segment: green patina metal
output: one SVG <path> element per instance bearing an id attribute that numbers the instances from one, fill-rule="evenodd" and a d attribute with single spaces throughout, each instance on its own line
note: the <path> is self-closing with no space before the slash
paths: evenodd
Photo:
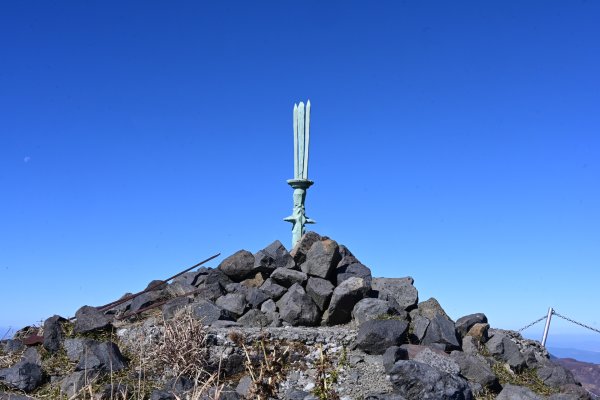
<path id="1" fill-rule="evenodd" d="M 304 234 L 306 224 L 313 224 L 315 221 L 307 217 L 305 211 L 305 206 L 306 190 L 315 182 L 308 180 L 308 167 L 310 132 L 310 101 L 307 101 L 306 108 L 303 102 L 294 105 L 293 117 L 294 139 L 294 178 L 286 182 L 294 189 L 293 198 L 294 207 L 292 215 L 284 219 L 284 220 L 292 223 L 292 249 Z"/>

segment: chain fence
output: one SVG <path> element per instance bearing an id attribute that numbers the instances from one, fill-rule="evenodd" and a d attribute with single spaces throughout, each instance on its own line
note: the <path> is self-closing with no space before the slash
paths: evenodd
<path id="1" fill-rule="evenodd" d="M 600 333 L 600 329 L 595 328 L 580 322 L 574 320 L 568 317 L 562 315 L 557 312 L 555 311 L 557 310 L 552 309 L 551 314 L 563 319 L 567 321 L 593 331 L 597 333 Z M 548 315 L 544 315 L 544 316 L 534 321 L 529 324 L 518 330 L 518 332 L 521 332 L 546 319 L 547 319 Z"/>

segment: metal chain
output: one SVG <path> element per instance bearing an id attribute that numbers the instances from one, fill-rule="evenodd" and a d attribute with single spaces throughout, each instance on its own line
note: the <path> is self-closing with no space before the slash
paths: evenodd
<path id="1" fill-rule="evenodd" d="M 544 316 L 527 325 L 517 331 L 520 332 L 521 332 L 538 323 L 543 320 L 547 318 L 547 317 L 545 314 Z"/>
<path id="2" fill-rule="evenodd" d="M 600 334 L 600 330 L 587 325 L 576 321 L 569 318 L 560 314 L 555 311 L 553 311 L 553 314 L 561 318 L 580 326 L 596 332 Z"/>

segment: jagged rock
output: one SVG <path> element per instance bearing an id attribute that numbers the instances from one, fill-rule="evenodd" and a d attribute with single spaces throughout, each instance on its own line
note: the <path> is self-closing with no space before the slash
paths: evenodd
<path id="1" fill-rule="evenodd" d="M 462 351 L 467 354 L 479 354 L 479 347 L 478 343 L 479 343 L 474 337 L 470 336 L 465 336 L 462 341 Z"/>
<path id="2" fill-rule="evenodd" d="M 567 384 L 560 387 L 560 393 L 554 394 L 549 397 L 548 400 L 593 400 L 589 392 L 584 388 L 578 384 Z"/>
<path id="3" fill-rule="evenodd" d="M 42 358 L 40 354 L 37 349 L 38 348 L 33 347 L 29 347 L 23 354 L 20 361 L 31 363 L 41 366 L 42 364 Z"/>
<path id="4" fill-rule="evenodd" d="M 80 392 L 85 386 L 91 383 L 98 377 L 98 373 L 93 371 L 76 371 L 65 377 L 60 384 L 61 395 L 65 395 L 69 398 L 74 398 L 76 394 Z"/>
<path id="5" fill-rule="evenodd" d="M 544 398 L 536 394 L 529 389 L 525 387 L 508 384 L 506 384 L 496 398 L 496 400 L 544 400 Z"/>
<path id="6" fill-rule="evenodd" d="M 194 318 L 201 320 L 203 324 L 208 325 L 212 324 L 218 320 L 230 320 L 231 318 L 230 313 L 227 311 L 206 300 L 200 299 L 192 303 L 190 307 L 191 313 Z"/>
<path id="7" fill-rule="evenodd" d="M 54 315 L 44 321 L 43 339 L 43 347 L 51 353 L 58 351 L 61 347 L 61 343 L 64 337 L 62 325 L 67 320 L 62 317 L 57 315 Z"/>
<path id="8" fill-rule="evenodd" d="M 152 280 L 147 286 L 144 290 L 151 291 L 161 291 L 167 288 L 168 284 L 167 282 L 160 280 Z"/>
<path id="9" fill-rule="evenodd" d="M 264 313 L 256 309 L 251 309 L 245 314 L 236 321 L 244 326 L 251 327 L 263 327 L 268 326 L 271 322 Z"/>
<path id="10" fill-rule="evenodd" d="M 217 283 L 223 288 L 234 281 L 226 274 L 222 270 L 218 269 L 207 269 L 206 273 L 200 274 L 195 281 L 194 286 L 200 287 L 202 285 L 208 285 Z"/>
<path id="11" fill-rule="evenodd" d="M 354 263 L 361 263 L 345 245 L 339 245 L 339 253 L 341 258 L 336 268 L 344 268 L 344 267 Z"/>
<path id="12" fill-rule="evenodd" d="M 215 304 L 219 307 L 227 311 L 236 318 L 237 318 L 244 314 L 247 304 L 246 299 L 244 294 L 238 293 L 230 293 L 226 295 L 218 298 Z"/>
<path id="13" fill-rule="evenodd" d="M 395 314 L 395 309 L 391 308 L 388 302 L 380 299 L 368 298 L 364 298 L 357 302 L 352 311 L 352 317 L 358 325 L 360 325 L 369 320 L 378 319 L 379 317 L 393 315 Z"/>
<path id="14" fill-rule="evenodd" d="M 74 326 L 74 333 L 84 333 L 99 330 L 103 330 L 108 329 L 111 325 L 110 319 L 94 307 L 88 306 L 83 306 L 76 312 L 75 316 L 76 320 Z"/>
<path id="15" fill-rule="evenodd" d="M 438 343 L 444 345 L 446 351 L 450 351 L 460 349 L 460 345 L 453 322 L 449 319 L 440 314 L 431 319 L 421 343 L 424 344 L 434 344 Z"/>
<path id="16" fill-rule="evenodd" d="M 269 313 L 276 312 L 277 310 L 277 306 L 275 302 L 271 299 L 267 299 L 261 306 L 261 311 L 264 313 Z"/>
<path id="17" fill-rule="evenodd" d="M 191 284 L 183 281 L 175 281 L 168 285 L 166 289 L 167 294 L 171 296 L 171 297 L 182 296 L 192 292 L 196 291 L 197 288 Z"/>
<path id="18" fill-rule="evenodd" d="M 162 306 L 162 310 L 163 316 L 165 320 L 172 319 L 176 315 L 178 311 L 185 309 L 192 301 L 187 297 L 177 297 L 179 298 L 174 298 L 170 300 Z"/>
<path id="19" fill-rule="evenodd" d="M 303 390 L 291 389 L 284 394 L 284 400 L 304 400 L 311 395 L 310 393 Z"/>
<path id="20" fill-rule="evenodd" d="M 248 375 L 244 375 L 240 380 L 236 388 L 236 393 L 245 398 L 249 395 L 251 384 L 252 386 L 252 380 L 250 376 Z"/>
<path id="21" fill-rule="evenodd" d="M 259 308 L 263 302 L 271 298 L 265 292 L 256 288 L 252 287 L 247 289 L 246 293 L 245 298 L 247 302 L 251 308 Z"/>
<path id="22" fill-rule="evenodd" d="M 548 362 L 548 363 L 539 367 L 536 371 L 538 378 L 542 381 L 547 385 L 555 388 L 559 388 L 564 385 L 577 383 L 573 375 L 570 371 L 563 367 L 552 362 Z"/>
<path id="23" fill-rule="evenodd" d="M 370 287 L 363 278 L 353 277 L 345 281 L 334 289 L 327 311 L 327 315 L 324 323 L 328 325 L 334 325 L 348 322 L 351 318 L 351 312 L 356 303 L 366 296 L 370 289 Z"/>
<path id="24" fill-rule="evenodd" d="M 318 241 L 321 240 L 321 236 L 316 233 L 311 231 L 305 233 L 297 243 L 290 253 L 290 254 L 294 260 L 296 265 L 300 265 L 305 262 L 307 254 L 313 244 Z"/>
<path id="25" fill-rule="evenodd" d="M 410 327 L 410 338 L 411 342 L 416 343 L 421 343 L 426 333 L 430 323 L 429 319 L 423 316 L 416 314 L 411 318 Z"/>
<path id="26" fill-rule="evenodd" d="M 469 330 L 465 336 L 470 336 L 476 339 L 480 343 L 484 343 L 488 341 L 489 337 L 488 338 L 489 327 L 490 327 L 488 323 L 475 323 Z"/>
<path id="27" fill-rule="evenodd" d="M 138 296 L 133 299 L 131 304 L 130 311 L 135 312 L 141 309 L 149 306 L 159 301 L 164 299 L 164 295 L 163 295 L 162 291 L 149 291 Z"/>
<path id="28" fill-rule="evenodd" d="M 306 285 L 306 292 L 312 299 L 319 308 L 322 311 L 326 309 L 329 303 L 329 301 L 334 290 L 333 284 L 329 281 L 321 278 L 315 277 L 310 277 Z"/>
<path id="29" fill-rule="evenodd" d="M 316 241 L 310 248 L 306 255 L 306 261 L 300 265 L 301 270 L 308 275 L 319 277 L 325 279 L 329 279 L 331 278 L 336 267 L 341 258 L 337 242 L 330 239 L 326 239 L 324 240 Z"/>
<path id="30" fill-rule="evenodd" d="M 181 282 L 195 286 L 196 286 L 196 282 L 197 278 L 201 275 L 205 275 L 207 273 L 208 269 L 206 267 L 202 267 L 195 271 L 190 271 L 178 276 L 178 277 L 174 278 L 172 282 Z"/>
<path id="31" fill-rule="evenodd" d="M 414 280 L 410 277 L 406 277 L 404 278 L 372 278 L 372 289 L 377 293 L 378 298 L 390 302 L 391 305 L 399 310 L 403 310 L 410 311 L 418 304 L 418 290 L 413 286 Z"/>
<path id="32" fill-rule="evenodd" d="M 291 269 L 295 267 L 295 263 L 294 260 L 287 250 L 280 241 L 276 240 L 268 246 L 254 255 L 255 259 L 254 270 L 263 272 L 270 273 L 277 268 L 286 268 Z"/>
<path id="33" fill-rule="evenodd" d="M 419 362 L 426 364 L 435 368 L 441 371 L 448 373 L 452 375 L 457 375 L 460 373 L 460 369 L 459 364 L 447 355 L 446 353 L 433 351 L 431 348 L 426 348 L 421 351 L 417 353 L 413 360 Z"/>
<path id="34" fill-rule="evenodd" d="M 317 306 L 307 294 L 302 287 L 302 286 L 296 283 L 290 287 L 290 288 L 277 303 L 281 319 L 287 322 L 293 326 L 301 325 L 308 326 L 313 326 L 318 325 L 321 315 Z"/>
<path id="35" fill-rule="evenodd" d="M 273 272 L 269 278 L 273 280 L 277 283 L 287 288 L 288 288 L 294 284 L 303 284 L 308 278 L 307 274 L 301 271 L 293 270 L 285 268 L 276 268 Z"/>
<path id="36" fill-rule="evenodd" d="M 21 351 L 25 346 L 21 340 L 17 339 L 9 339 L 1 341 L 0 340 L 1 345 L 0 345 L 3 352 L 7 354 L 11 354 L 18 351 Z"/>
<path id="37" fill-rule="evenodd" d="M 519 372 L 526 366 L 526 362 L 517 345 L 505 335 L 500 333 L 495 333 L 487 342 L 485 346 L 490 354 L 498 357 L 509 364 L 509 365 L 514 371 Z"/>
<path id="38" fill-rule="evenodd" d="M 257 272 L 253 277 L 246 279 L 241 282 L 241 286 L 242 285 L 249 288 L 259 288 L 265 281 L 265 275 L 261 272 Z"/>
<path id="39" fill-rule="evenodd" d="M 468 354 L 458 351 L 453 351 L 451 354 L 452 359 L 459 365 L 461 375 L 468 379 L 470 381 L 478 383 L 483 387 L 495 392 L 499 391 L 501 388 L 498 378 L 493 372 L 489 365 L 483 357 L 478 355 Z"/>
<path id="40" fill-rule="evenodd" d="M 364 279 L 370 286 L 372 282 L 372 278 L 371 271 L 368 267 L 358 262 L 347 265 L 341 266 L 336 267 L 336 281 L 338 285 L 351 277 L 359 277 Z"/>
<path id="41" fill-rule="evenodd" d="M 274 281 L 269 278 L 263 283 L 260 288 L 264 292 L 275 301 L 279 300 L 287 290 L 286 288 L 278 284 Z"/>
<path id="42" fill-rule="evenodd" d="M 408 399 L 431 400 L 472 400 L 472 394 L 467 381 L 462 378 L 440 371 L 433 367 L 419 362 L 407 360 L 401 360 L 396 362 L 390 373 L 390 380 L 393 385 L 396 392 Z"/>
<path id="43" fill-rule="evenodd" d="M 392 346 L 387 348 L 383 354 L 382 359 L 383 364 L 385 371 L 389 374 L 397 360 L 408 360 L 409 357 L 407 349 L 397 346 Z"/>
<path id="44" fill-rule="evenodd" d="M 455 323 L 455 327 L 457 332 L 460 336 L 461 340 L 474 325 L 480 323 L 487 323 L 488 321 L 486 316 L 482 313 L 477 313 L 469 315 L 459 318 Z"/>
<path id="45" fill-rule="evenodd" d="M 127 367 L 127 362 L 121 353 L 117 345 L 112 342 L 103 342 L 91 341 L 84 344 L 84 350 L 81 355 L 78 363 L 75 368 L 75 371 L 98 371 L 109 372 L 118 371 Z"/>
<path id="46" fill-rule="evenodd" d="M 222 286 L 219 282 L 214 282 L 212 283 L 203 283 L 198 286 L 195 293 L 195 297 L 206 300 L 214 301 L 223 295 L 223 291 Z"/>
<path id="47" fill-rule="evenodd" d="M 67 338 L 64 342 L 63 346 L 67 355 L 68 359 L 72 362 L 78 361 L 81 357 L 85 348 L 86 344 L 90 344 L 94 341 L 92 339 L 84 338 Z"/>
<path id="48" fill-rule="evenodd" d="M 356 343 L 357 347 L 368 354 L 383 354 L 390 346 L 398 346 L 405 342 L 408 325 L 407 321 L 391 320 L 369 320 L 362 324 L 357 332 Z"/>
<path id="49" fill-rule="evenodd" d="M 435 298 L 431 298 L 427 300 L 419 303 L 418 302 L 417 309 L 411 311 L 411 318 L 415 315 L 420 315 L 432 320 L 435 316 L 440 315 L 450 320 L 450 318 L 443 309 L 439 303 Z"/>
<path id="50" fill-rule="evenodd" d="M 33 391 L 43 383 L 44 378 L 44 374 L 41 367 L 39 365 L 25 361 L 20 361 L 10 368 L 0 369 L 0 382 L 10 388 L 20 390 L 27 393 Z"/>
<path id="51" fill-rule="evenodd" d="M 253 254 L 245 250 L 240 250 L 222 261 L 217 268 L 235 282 L 239 282 L 247 278 L 253 271 L 255 261 Z"/>

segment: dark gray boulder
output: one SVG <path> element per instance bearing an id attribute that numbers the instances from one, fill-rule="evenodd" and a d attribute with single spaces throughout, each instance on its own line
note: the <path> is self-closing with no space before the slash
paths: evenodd
<path id="1" fill-rule="evenodd" d="M 176 315 L 178 311 L 185 309 L 191 302 L 192 300 L 187 297 L 177 297 L 179 298 L 174 298 L 170 300 L 162 306 L 162 310 L 163 316 L 165 320 L 172 319 Z"/>
<path id="2" fill-rule="evenodd" d="M 338 285 L 351 277 L 359 277 L 364 279 L 371 286 L 372 280 L 371 270 L 363 264 L 356 262 L 358 263 L 354 263 L 340 267 L 339 263 L 336 269 L 336 281 Z"/>
<path id="3" fill-rule="evenodd" d="M 43 338 L 43 345 L 46 350 L 51 353 L 57 352 L 61 347 L 62 342 L 64 338 L 63 323 L 67 321 L 66 319 L 58 315 L 54 315 L 44 321 Z"/>
<path id="4" fill-rule="evenodd" d="M 356 346 L 361 350 L 369 354 L 383 354 L 390 346 L 398 346 L 406 341 L 406 335 L 408 328 L 408 324 L 406 321 L 394 320 L 369 320 L 362 324 L 358 331 L 356 341 Z"/>
<path id="5" fill-rule="evenodd" d="M 79 337 L 77 338 L 69 338 L 65 339 L 63 346 L 68 358 L 71 362 L 75 362 L 79 360 L 84 352 L 85 346 L 94 342 L 92 339 Z"/>
<path id="6" fill-rule="evenodd" d="M 296 283 L 290 287 L 290 288 L 277 303 L 281 319 L 294 326 L 302 325 L 303 326 L 314 326 L 319 324 L 321 316 L 321 314 L 317 306 L 303 289 L 302 286 Z"/>
<path id="7" fill-rule="evenodd" d="M 0 369 L 0 382 L 12 389 L 20 390 L 28 393 L 39 387 L 44 382 L 44 374 L 42 369 L 39 365 L 25 361 L 20 361 L 10 368 Z"/>
<path id="8" fill-rule="evenodd" d="M 295 267 L 295 263 L 294 260 L 287 250 L 280 241 L 276 240 L 265 248 L 257 252 L 254 256 L 255 260 L 254 266 L 254 270 L 263 272 L 270 273 L 277 268 L 286 268 L 291 269 Z"/>
<path id="9" fill-rule="evenodd" d="M 272 300 L 276 301 L 282 297 L 288 289 L 278 284 L 272 279 L 269 278 L 261 285 L 260 289 L 268 295 Z"/>
<path id="10" fill-rule="evenodd" d="M 459 318 L 455 323 L 455 328 L 461 339 L 465 336 L 474 325 L 478 323 L 487 323 L 488 321 L 486 316 L 482 313 L 475 313 L 477 314 L 472 314 Z"/>
<path id="11" fill-rule="evenodd" d="M 463 378 L 440 371 L 433 367 L 419 362 L 407 360 L 401 360 L 396 362 L 390 373 L 390 380 L 396 392 L 408 399 L 431 400 L 471 400 L 473 397 L 468 382 Z"/>
<path id="12" fill-rule="evenodd" d="M 161 291 L 167 288 L 168 284 L 167 282 L 160 280 L 154 280 L 150 282 L 144 290 L 147 291 Z"/>
<path id="13" fill-rule="evenodd" d="M 430 320 L 427 318 L 418 314 L 412 316 L 410 324 L 410 331 L 409 338 L 412 343 L 421 343 L 426 333 L 430 323 Z"/>
<path id="14" fill-rule="evenodd" d="M 76 371 L 63 378 L 60 384 L 61 394 L 65 395 L 69 398 L 76 398 L 76 395 L 89 383 L 93 382 L 99 375 L 99 373 L 94 371 Z"/>
<path id="15" fill-rule="evenodd" d="M 210 325 L 219 320 L 231 320 L 232 318 L 229 312 L 217 306 L 213 303 L 206 300 L 198 299 L 190 305 L 192 317 L 196 319 L 201 320 L 204 325 Z"/>
<path id="16" fill-rule="evenodd" d="M 132 299 L 130 310 L 132 312 L 136 312 L 157 302 L 165 299 L 165 296 L 162 291 L 150 291 L 142 294 Z"/>
<path id="17" fill-rule="evenodd" d="M 370 289 L 370 287 L 363 278 L 353 277 L 346 280 L 334 289 L 327 311 L 324 323 L 327 325 L 334 325 L 348 322 L 351 318 L 351 313 L 356 303 L 366 296 Z"/>
<path id="18" fill-rule="evenodd" d="M 245 298 L 248 304 L 252 308 L 260 308 L 261 304 L 270 298 L 268 294 L 261 290 L 253 287 L 251 287 L 246 290 Z"/>
<path id="19" fill-rule="evenodd" d="M 515 371 L 520 373 L 526 365 L 526 361 L 524 357 L 520 352 L 518 346 L 507 336 L 501 333 L 497 332 L 486 342 L 485 346 L 490 355 L 495 356 L 509 364 L 509 366 Z"/>
<path id="20" fill-rule="evenodd" d="M 29 347 L 23 354 L 20 361 L 22 361 L 31 363 L 36 364 L 41 366 L 42 364 L 42 358 L 40 353 L 36 347 Z"/>
<path id="21" fill-rule="evenodd" d="M 432 319 L 431 319 L 426 331 L 425 335 L 421 341 L 421 343 L 427 345 L 439 343 L 444 345 L 446 351 L 456 350 L 460 349 L 460 343 L 458 340 L 454 324 L 450 319 L 438 314 Z"/>
<path id="22" fill-rule="evenodd" d="M 352 311 L 352 317 L 359 326 L 366 321 L 390 316 L 396 314 L 395 309 L 391 308 L 388 302 L 380 299 L 368 298 L 364 298 L 356 303 Z"/>
<path id="23" fill-rule="evenodd" d="M 88 306 L 83 306 L 76 312 L 75 316 L 76 320 L 74 326 L 74 333 L 84 333 L 99 330 L 104 330 L 111 327 L 110 319 L 105 315 L 94 307 Z"/>
<path id="24" fill-rule="evenodd" d="M 417 308 L 410 312 L 411 318 L 415 315 L 420 315 L 432 320 L 435 316 L 440 315 L 450 320 L 450 318 L 435 298 L 429 298 L 428 300 L 418 303 Z"/>
<path id="25" fill-rule="evenodd" d="M 203 284 L 208 285 L 218 283 L 224 289 L 228 284 L 234 281 L 226 274 L 222 270 L 218 269 L 207 269 L 206 273 L 204 273 L 198 276 L 194 284 L 194 286 L 200 287 Z"/>
<path id="26" fill-rule="evenodd" d="M 538 395 L 529 389 L 525 387 L 508 384 L 505 384 L 495 400 L 544 400 L 544 397 Z"/>
<path id="27" fill-rule="evenodd" d="M 271 299 L 268 299 L 262 304 L 260 310 L 264 313 L 272 313 L 277 311 L 277 306 L 275 302 Z"/>
<path id="28" fill-rule="evenodd" d="M 111 372 L 118 371 L 127 367 L 127 360 L 124 358 L 116 344 L 112 342 L 103 342 L 92 341 L 84 343 L 84 350 L 81 355 L 78 363 L 75 368 L 75 371 L 100 371 L 109 373 Z"/>
<path id="29" fill-rule="evenodd" d="M 501 387 L 497 376 L 493 372 L 490 366 L 482 356 L 478 355 L 468 354 L 458 351 L 453 351 L 451 354 L 452 359 L 459 365 L 461 375 L 470 381 L 475 382 L 493 392 L 497 392 L 501 390 Z"/>
<path id="30" fill-rule="evenodd" d="M 224 293 L 222 285 L 218 282 L 214 282 L 210 283 L 203 283 L 198 286 L 195 293 L 195 297 L 206 300 L 214 301 L 218 298 L 222 296 Z"/>
<path id="31" fill-rule="evenodd" d="M 326 309 L 329 304 L 329 301 L 334 290 L 333 284 L 329 281 L 321 278 L 315 277 L 310 277 L 307 282 L 306 287 L 306 292 L 312 299 L 319 308 L 322 311 Z"/>
<path id="32" fill-rule="evenodd" d="M 250 276 L 254 269 L 254 256 L 249 252 L 245 250 L 240 250 L 222 261 L 217 268 L 235 282 L 239 282 Z"/>
<path id="33" fill-rule="evenodd" d="M 544 365 L 540 366 L 536 371 L 538 378 L 547 385 L 555 388 L 559 388 L 564 385 L 571 384 L 575 384 L 576 380 L 571 372 L 565 368 L 551 362 L 549 362 Z"/>
<path id="34" fill-rule="evenodd" d="M 182 296 L 196 291 L 197 287 L 193 285 L 186 282 L 180 281 L 176 281 L 178 282 L 173 282 L 167 286 L 166 291 L 167 295 L 171 297 Z"/>
<path id="35" fill-rule="evenodd" d="M 4 392 L 0 392 L 0 400 L 36 400 L 35 398 L 25 395 L 14 393 Z"/>
<path id="36" fill-rule="evenodd" d="M 389 374 L 397 360 L 408 360 L 409 356 L 407 350 L 401 347 L 397 346 L 391 346 L 386 349 L 382 356 L 382 361 L 385 371 Z"/>
<path id="37" fill-rule="evenodd" d="M 390 302 L 391 305 L 399 310 L 405 310 L 409 311 L 415 308 L 418 302 L 418 290 L 413 286 L 414 280 L 410 277 L 406 277 L 404 278 L 373 278 L 371 285 L 378 298 Z"/>
<path id="38" fill-rule="evenodd" d="M 241 293 L 231 293 L 220 297 L 216 300 L 215 304 L 219 307 L 229 312 L 233 317 L 237 318 L 244 314 L 246 307 L 247 303 L 245 295 Z"/>
<path id="39" fill-rule="evenodd" d="M 301 270 L 308 275 L 318 277 L 330 280 L 336 267 L 341 258 L 337 242 L 330 239 L 326 239 L 324 240 L 316 241 L 307 253 L 305 262 L 300 265 Z"/>
<path id="40" fill-rule="evenodd" d="M 320 235 L 312 231 L 309 231 L 304 234 L 290 253 L 296 264 L 298 266 L 305 262 L 306 258 L 306 255 L 314 243 L 322 239 Z"/>
<path id="41" fill-rule="evenodd" d="M 237 319 L 237 322 L 247 327 L 264 327 L 268 326 L 271 322 L 268 317 L 264 313 L 259 310 L 255 309 L 251 309 L 244 315 Z"/>
<path id="42" fill-rule="evenodd" d="M 23 343 L 20 339 L 8 339 L 0 341 L 0 348 L 3 352 L 7 354 L 11 354 L 18 351 L 21 351 L 25 346 Z"/>
<path id="43" fill-rule="evenodd" d="M 293 270 L 285 268 L 278 268 L 273 271 L 273 272 L 269 278 L 279 284 L 287 288 L 288 288 L 294 284 L 303 284 L 308 278 L 307 274 L 301 271 Z"/>

